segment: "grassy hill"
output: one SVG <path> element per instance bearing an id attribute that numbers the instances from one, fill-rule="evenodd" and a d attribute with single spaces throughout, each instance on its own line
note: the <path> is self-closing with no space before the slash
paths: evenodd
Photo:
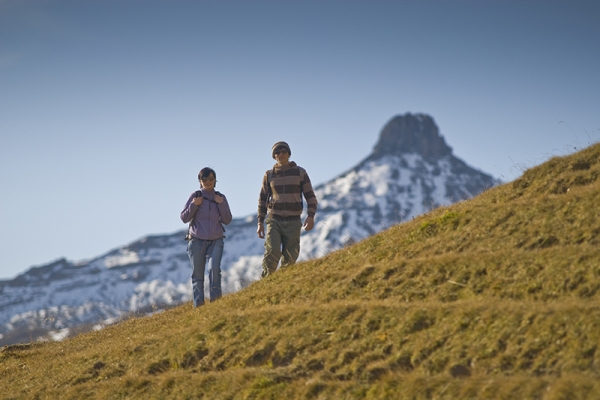
<path id="1" fill-rule="evenodd" d="M 190 303 L 150 317 L 134 318 L 97 332 L 84 333 L 67 341 L 6 346 L 0 354 L 0 394 L 2 398 L 79 398 L 334 399 L 376 398 L 411 399 L 600 399 L 600 181 L 600 145 L 594 145 L 576 154 L 553 159 L 524 173 L 521 179 L 489 190 L 474 199 L 439 209 L 322 258 L 298 264 L 202 308 L 192 309 Z"/>

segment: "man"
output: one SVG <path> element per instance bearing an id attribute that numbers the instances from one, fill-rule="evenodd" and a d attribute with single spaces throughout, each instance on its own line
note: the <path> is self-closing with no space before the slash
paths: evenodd
<path id="1" fill-rule="evenodd" d="M 265 229 L 263 223 L 266 222 L 267 230 L 262 274 L 263 278 L 275 272 L 280 260 L 282 268 L 295 263 L 299 255 L 300 247 L 300 233 L 303 226 L 308 232 L 313 228 L 315 215 L 318 203 L 308 175 L 304 169 L 300 167 L 294 162 L 290 162 L 291 150 L 287 142 L 276 142 L 272 148 L 272 156 L 276 161 L 273 169 L 266 172 L 263 178 L 258 204 L 258 226 L 257 233 L 260 239 L 265 238 Z M 308 215 L 303 225 L 300 218 L 303 210 L 302 194 L 306 200 Z"/>

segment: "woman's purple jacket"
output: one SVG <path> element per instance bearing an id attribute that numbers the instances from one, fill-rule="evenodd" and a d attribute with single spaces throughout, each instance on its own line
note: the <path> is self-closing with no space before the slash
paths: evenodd
<path id="1" fill-rule="evenodd" d="M 196 192 L 192 193 L 187 201 L 185 206 L 180 215 L 181 220 L 185 223 L 192 221 L 189 233 L 194 237 L 203 240 L 214 240 L 224 237 L 224 229 L 222 224 L 228 225 L 232 219 L 232 215 L 226 197 L 220 193 L 224 200 L 219 204 L 214 201 L 215 190 L 208 191 L 203 188 L 199 191 L 204 199 L 200 206 L 196 206 L 192 201 L 196 196 Z"/>

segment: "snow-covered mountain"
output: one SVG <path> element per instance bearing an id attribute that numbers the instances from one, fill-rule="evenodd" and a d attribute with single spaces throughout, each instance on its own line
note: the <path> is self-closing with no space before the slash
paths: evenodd
<path id="1" fill-rule="evenodd" d="M 12 280 L 0 281 L 0 344 L 29 341 L 43 336 L 58 339 L 68 336 L 72 330 L 95 329 L 131 313 L 143 314 L 191 300 L 190 270 L 183 230 L 174 234 L 149 236 L 85 262 L 75 263 L 62 259 L 40 267 L 32 268 Z M 422 114 L 407 114 L 392 118 L 382 130 L 378 141 L 371 154 L 354 168 L 315 188 L 319 204 L 315 228 L 302 234 L 300 259 L 316 258 L 373 234 L 394 224 L 405 221 L 439 206 L 469 198 L 500 182 L 491 176 L 472 168 L 453 155 L 432 118 Z M 235 219 L 228 225 L 225 251 L 222 262 L 224 292 L 233 292 L 260 278 L 263 244 L 256 234 L 256 215 Z"/>

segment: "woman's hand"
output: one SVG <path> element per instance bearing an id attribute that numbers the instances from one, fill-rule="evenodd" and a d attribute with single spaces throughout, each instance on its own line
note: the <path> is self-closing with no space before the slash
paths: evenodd
<path id="1" fill-rule="evenodd" d="M 224 198 L 222 196 L 215 194 L 214 196 L 214 200 L 217 204 L 221 204 L 223 202 Z"/>
<path id="2" fill-rule="evenodd" d="M 200 206 L 202 204 L 203 198 L 204 197 L 197 197 L 193 199 L 193 201 L 196 206 Z"/>

